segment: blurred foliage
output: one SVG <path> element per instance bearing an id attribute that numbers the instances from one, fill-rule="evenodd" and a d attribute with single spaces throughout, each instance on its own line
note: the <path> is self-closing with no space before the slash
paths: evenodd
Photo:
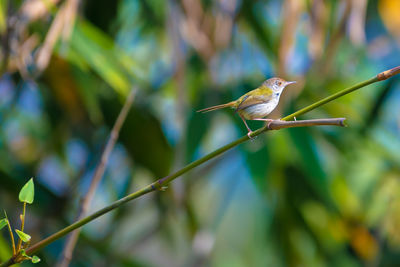
<path id="1" fill-rule="evenodd" d="M 123 128 L 91 207 L 92 212 L 247 133 L 240 119 L 230 110 L 198 115 L 195 110 L 229 101 L 256 87 L 268 77 L 279 76 L 299 83 L 284 92 L 277 110 L 269 117 L 278 118 L 330 94 L 399 64 L 400 40 L 400 0 L 241 0 L 130 0 L 108 1 L 40 0 L 0 1 L 1 67 L 0 95 L 0 208 L 8 210 L 11 221 L 16 221 L 20 210 L 14 206 L 19 189 L 31 176 L 35 177 L 35 203 L 28 212 L 26 230 L 36 242 L 72 222 L 77 214 L 80 200 L 87 190 L 109 133 L 127 94 L 134 86 L 140 89 Z M 329 127 L 293 129 L 267 133 L 194 170 L 172 184 L 165 193 L 144 197 L 84 227 L 73 257 L 71 266 L 397 266 L 400 259 L 400 118 L 400 86 L 398 77 L 352 93 L 302 117 L 347 117 L 350 126 L 346 129 Z M 39 252 L 41 266 L 54 266 L 60 257 L 65 238 Z M 9 256 L 8 236 L 0 235 L 0 262 Z M 262 126 L 261 122 L 248 122 L 252 129 Z"/>

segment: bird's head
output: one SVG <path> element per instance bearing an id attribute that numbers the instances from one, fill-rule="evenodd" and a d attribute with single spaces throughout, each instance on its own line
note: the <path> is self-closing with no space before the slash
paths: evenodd
<path id="1" fill-rule="evenodd" d="M 270 88 L 275 92 L 282 92 L 282 91 L 287 85 L 292 84 L 297 82 L 293 81 L 286 81 L 280 78 L 274 77 L 276 78 L 271 78 L 267 80 L 262 84 L 267 87 Z"/>

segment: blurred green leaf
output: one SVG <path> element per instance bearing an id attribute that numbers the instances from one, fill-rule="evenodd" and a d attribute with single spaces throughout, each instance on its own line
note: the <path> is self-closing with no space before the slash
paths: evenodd
<path id="1" fill-rule="evenodd" d="M 34 187 L 33 178 L 32 178 L 24 185 L 19 194 L 19 198 L 20 202 L 24 202 L 30 204 L 32 204 L 34 200 Z"/>
<path id="2" fill-rule="evenodd" d="M 126 95 L 131 86 L 131 79 L 127 70 L 118 61 L 117 53 L 123 53 L 115 48 L 115 45 L 111 38 L 92 25 L 87 22 L 77 22 L 76 26 L 71 38 L 71 47 L 74 52 L 87 62 L 93 69 L 96 72 L 114 89 L 122 95 Z"/>
<path id="3" fill-rule="evenodd" d="M 102 117 L 101 110 L 98 97 L 99 93 L 100 93 L 98 89 L 102 82 L 94 77 L 94 75 L 88 72 L 84 72 L 79 68 L 72 68 L 71 71 L 78 85 L 78 91 L 82 100 L 82 101 L 85 106 L 89 116 L 92 121 L 97 124 L 101 122 Z"/>
<path id="4" fill-rule="evenodd" d="M 124 145 L 128 152 L 136 162 L 149 169 L 155 176 L 160 177 L 168 175 L 173 158 L 173 152 L 164 135 L 159 121 L 146 106 L 133 106 L 129 112 L 124 125 L 121 130 L 119 139 Z M 103 111 L 103 115 L 107 124 L 111 128 L 117 117 L 122 106 L 119 100 L 114 96 L 109 96 L 109 98 L 101 98 L 101 106 Z M 140 104 L 140 100 L 134 102 Z"/>
<path id="5" fill-rule="evenodd" d="M 7 25 L 7 15 L 8 1 L 6 0 L 0 0 L 0 34 L 3 34 L 5 32 Z"/>
<path id="6" fill-rule="evenodd" d="M 329 203 L 331 203 L 331 198 L 330 194 L 328 181 L 317 152 L 318 148 L 317 144 L 315 143 L 315 139 L 312 138 L 312 132 L 306 127 L 297 127 L 288 129 L 291 138 L 295 148 L 299 154 L 299 162 L 303 170 L 307 175 L 305 176 L 307 180 L 311 186 L 320 197 Z"/>
<path id="7" fill-rule="evenodd" d="M 261 191 L 265 192 L 267 186 L 268 178 L 268 171 L 270 167 L 270 162 L 268 146 L 267 140 L 264 135 L 262 135 L 253 140 L 239 147 L 243 154 L 250 171 L 252 178 L 258 187 Z M 240 120 L 234 112 L 231 117 L 234 121 L 237 128 L 241 135 L 247 135 L 247 130 L 241 119 Z M 255 130 L 263 125 L 261 122 L 247 121 L 248 124 L 251 129 Z"/>
<path id="8" fill-rule="evenodd" d="M 12 253 L 11 248 L 8 242 L 3 236 L 4 235 L 0 235 L 0 262 L 2 262 L 8 259 L 8 258 L 11 254 Z"/>
<path id="9" fill-rule="evenodd" d="M 31 236 L 17 229 L 15 229 L 15 231 L 22 241 L 26 243 L 30 241 L 31 240 Z"/>
<path id="10" fill-rule="evenodd" d="M 249 25 L 249 31 L 252 31 L 256 40 L 260 43 L 260 47 L 262 47 L 271 59 L 271 61 L 276 61 L 278 52 L 277 51 L 278 43 L 273 41 L 277 39 L 277 33 L 273 31 L 269 24 L 264 22 L 265 18 L 264 15 L 265 10 L 257 8 L 251 8 L 257 5 L 261 5 L 261 3 L 256 3 L 258 2 L 254 0 L 252 4 L 248 4 L 242 5 L 240 10 L 241 14 L 245 19 L 245 20 Z"/>
<path id="11" fill-rule="evenodd" d="M 6 226 L 7 226 L 8 222 L 9 221 L 5 218 L 3 219 L 1 219 L 0 222 L 0 230 Z"/>
<path id="12" fill-rule="evenodd" d="M 207 132 L 208 131 L 209 121 L 210 116 L 204 116 L 203 114 L 195 113 L 191 113 L 188 123 L 187 128 L 187 155 L 188 161 L 192 161 L 194 157 L 194 154 L 198 148 L 203 138 Z"/>
<path id="13" fill-rule="evenodd" d="M 268 171 L 270 167 L 269 151 L 268 150 L 267 144 L 264 143 L 264 140 L 264 136 L 259 137 L 263 139 L 263 141 L 257 141 L 253 142 L 256 144 L 246 144 L 245 148 L 242 150 L 245 156 L 246 162 L 249 167 L 251 174 L 251 176 L 257 185 L 261 190 L 261 191 L 265 192 L 268 180 Z"/>

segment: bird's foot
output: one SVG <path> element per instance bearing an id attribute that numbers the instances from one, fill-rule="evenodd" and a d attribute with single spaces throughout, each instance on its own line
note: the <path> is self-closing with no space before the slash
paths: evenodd
<path id="1" fill-rule="evenodd" d="M 247 134 L 247 135 L 251 141 L 255 140 L 257 136 L 253 137 L 250 135 L 254 132 L 250 130 L 249 131 Z"/>
<path id="2" fill-rule="evenodd" d="M 274 121 L 272 120 L 268 122 L 267 125 L 267 129 L 273 130 L 270 128 L 270 124 Z"/>
<path id="3" fill-rule="evenodd" d="M 294 121 L 297 121 L 296 117 L 294 117 Z"/>

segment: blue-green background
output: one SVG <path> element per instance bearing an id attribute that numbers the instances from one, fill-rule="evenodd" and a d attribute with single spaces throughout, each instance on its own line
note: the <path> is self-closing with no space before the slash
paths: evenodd
<path id="1" fill-rule="evenodd" d="M 7 32 L 4 23 L 15 17 L 25 28 L 22 32 L 10 28 L 8 62 L 3 64 L 0 85 L 0 208 L 6 210 L 14 227 L 19 226 L 18 217 L 23 206 L 18 202 L 18 191 L 31 176 L 35 182 L 35 202 L 28 206 L 26 229 L 35 243 L 73 222 L 82 198 L 88 188 L 113 124 L 131 87 L 138 88 L 135 100 L 107 165 L 105 174 L 97 190 L 90 211 L 95 211 L 245 134 L 246 130 L 239 117 L 228 109 L 200 115 L 196 110 L 229 101 L 256 87 L 269 77 L 278 76 L 298 83 L 285 89 L 278 108 L 270 117 L 279 118 L 331 94 L 400 64 L 400 21 L 398 0 L 325 1 L 321 0 L 236 0 L 146 0 L 87 0 L 80 3 L 71 36 L 56 43 L 48 66 L 41 73 L 34 62 L 54 20 L 65 1 L 59 2 L 36 19 L 23 20 L 25 13 L 36 13 L 35 9 L 23 10 L 26 1 L 1 1 L 0 31 L 4 39 Z M 84 226 L 70 266 L 397 266 L 400 259 L 400 85 L 398 77 L 362 89 L 298 118 L 347 117 L 349 128 L 321 127 L 288 129 L 266 133 L 198 167 L 172 183 L 166 192 L 149 194 Z M 60 258 L 65 239 L 61 239 L 37 253 L 43 261 L 37 266 L 54 266 Z M 8 232 L 3 229 L 0 239 L 0 260 L 6 260 L 11 254 Z M 34 35 L 37 42 L 24 51 L 22 46 Z M 261 126 L 262 122 L 249 122 L 253 130 Z M 3 44 L 1 63 L 7 58 Z"/>

